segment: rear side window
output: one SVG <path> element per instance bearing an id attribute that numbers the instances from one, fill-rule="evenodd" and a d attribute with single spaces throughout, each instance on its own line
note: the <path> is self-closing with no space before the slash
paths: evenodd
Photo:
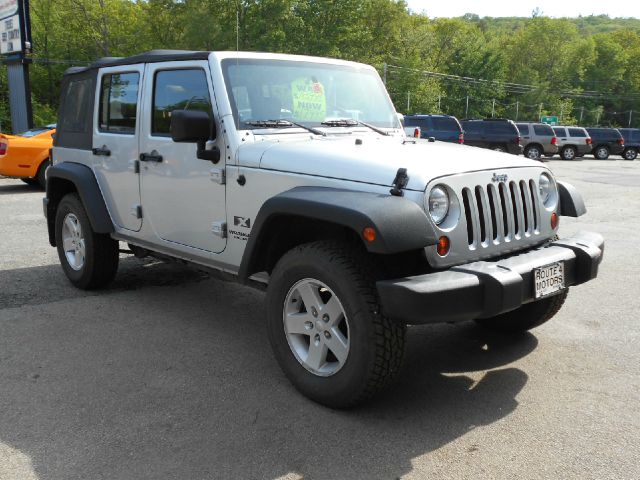
<path id="1" fill-rule="evenodd" d="M 566 137 L 567 135 L 565 128 L 559 127 L 553 127 L 553 130 L 556 136 L 561 137 Z"/>
<path id="2" fill-rule="evenodd" d="M 568 131 L 570 136 L 573 137 L 579 137 L 584 138 L 587 136 L 584 130 L 579 128 L 569 128 Z"/>
<path id="3" fill-rule="evenodd" d="M 532 126 L 536 135 L 545 136 L 554 136 L 554 130 L 548 125 L 541 124 L 537 124 Z"/>
<path id="4" fill-rule="evenodd" d="M 428 130 L 429 126 L 428 127 L 428 122 L 426 118 L 409 117 L 405 117 L 405 126 L 412 127 L 416 127 L 416 126 L 421 128 L 421 130 Z"/>
<path id="5" fill-rule="evenodd" d="M 155 74 L 152 114 L 152 135 L 161 136 L 166 136 L 170 135 L 171 112 L 175 110 L 195 110 L 207 112 L 212 119 L 212 111 L 208 85 L 204 69 L 183 69 L 181 70 L 173 70 L 159 71 Z"/>
<path id="6" fill-rule="evenodd" d="M 519 133 L 515 125 L 508 122 L 487 122 L 487 127 L 489 132 L 496 134 L 513 134 L 518 135 Z"/>
<path id="7" fill-rule="evenodd" d="M 65 98 L 63 114 L 60 123 L 60 130 L 72 133 L 88 133 L 91 129 L 91 114 L 92 110 L 94 82 L 93 79 L 87 78 L 86 79 L 74 80 L 69 81 L 64 97 Z"/>
<path id="8" fill-rule="evenodd" d="M 434 130 L 445 131 L 454 131 L 459 132 L 460 128 L 457 121 L 455 119 L 448 117 L 433 117 L 431 118 Z"/>
<path id="9" fill-rule="evenodd" d="M 517 127 L 521 135 L 529 135 L 529 126 L 526 124 L 516 124 Z"/>
<path id="10" fill-rule="evenodd" d="M 135 134 L 138 95 L 139 81 L 139 73 L 116 73 L 102 76 L 99 115 L 99 129 L 104 132 L 127 134 Z"/>

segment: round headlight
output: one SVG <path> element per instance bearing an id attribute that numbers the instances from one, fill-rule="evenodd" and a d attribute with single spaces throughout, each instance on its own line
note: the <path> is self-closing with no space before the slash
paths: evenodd
<path id="1" fill-rule="evenodd" d="M 541 173 L 539 180 L 539 192 L 540 198 L 544 205 L 548 209 L 552 209 L 556 207 L 557 201 L 557 193 L 556 189 L 555 184 L 549 175 L 545 173 Z"/>
<path id="2" fill-rule="evenodd" d="M 445 219 L 449 210 L 449 196 L 446 189 L 443 185 L 436 185 L 430 192 L 428 200 L 428 205 L 429 213 L 434 222 L 438 225 Z"/>

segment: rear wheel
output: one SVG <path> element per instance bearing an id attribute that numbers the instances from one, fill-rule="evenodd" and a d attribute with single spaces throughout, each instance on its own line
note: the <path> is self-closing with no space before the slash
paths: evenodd
<path id="1" fill-rule="evenodd" d="M 637 156 L 638 153 L 636 148 L 634 147 L 628 147 L 623 153 L 623 157 L 627 160 L 635 160 Z"/>
<path id="2" fill-rule="evenodd" d="M 525 150 L 525 156 L 531 159 L 538 160 L 542 157 L 542 149 L 537 145 L 530 145 L 532 146 L 528 146 Z"/>
<path id="3" fill-rule="evenodd" d="M 571 146 L 567 146 L 563 148 L 561 152 L 561 156 L 563 160 L 573 160 L 576 158 L 577 154 L 575 147 Z"/>
<path id="4" fill-rule="evenodd" d="M 117 271 L 119 258 L 118 242 L 112 239 L 109 235 L 95 233 L 81 201 L 76 193 L 68 194 L 61 200 L 56 212 L 55 227 L 55 235 L 58 254 L 64 272 L 73 285 L 82 289 L 93 289 L 101 287 L 109 283 L 114 277 Z"/>
<path id="5" fill-rule="evenodd" d="M 314 401 L 333 408 L 347 408 L 367 400 L 387 385 L 399 371 L 404 353 L 406 327 L 383 316 L 378 302 L 373 265 L 363 252 L 343 244 L 330 242 L 315 242 L 295 247 L 281 258 L 272 273 L 267 293 L 267 320 L 269 337 L 276 358 L 287 377 L 299 391 Z"/>
<path id="6" fill-rule="evenodd" d="M 609 158 L 610 152 L 609 148 L 606 146 L 598 146 L 594 152 L 594 156 L 595 158 L 601 160 L 605 160 Z"/>
<path id="7" fill-rule="evenodd" d="M 561 308 L 568 294 L 568 288 L 562 292 L 562 293 L 523 305 L 517 309 L 494 317 L 475 320 L 478 324 L 489 329 L 503 332 L 514 333 L 527 331 L 541 325 L 551 319 Z"/>

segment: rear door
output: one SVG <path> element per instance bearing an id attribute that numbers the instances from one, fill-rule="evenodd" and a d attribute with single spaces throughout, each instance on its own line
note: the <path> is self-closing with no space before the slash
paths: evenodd
<path id="1" fill-rule="evenodd" d="M 175 247 L 189 247 L 204 252 L 218 253 L 224 250 L 227 238 L 214 225 L 220 226 L 226 218 L 224 175 L 225 167 L 225 146 L 222 140 L 222 131 L 218 128 L 218 140 L 208 142 L 208 149 L 215 143 L 223 153 L 218 164 L 196 158 L 196 143 L 174 143 L 170 136 L 171 113 L 175 110 L 198 110 L 207 112 L 214 122 L 214 93 L 210 80 L 210 69 L 207 61 L 181 61 L 152 64 L 148 64 L 145 75 L 144 117 L 141 122 L 140 148 L 141 158 L 141 180 L 142 203 L 145 221 L 149 221 L 155 235 L 164 241 L 173 243 Z"/>
<path id="2" fill-rule="evenodd" d="M 128 230 L 137 231 L 141 229 L 139 176 L 136 170 L 136 161 L 138 157 L 138 140 L 141 87 L 143 78 L 144 64 L 103 68 L 98 73 L 92 150 L 94 172 L 113 219 L 117 226 Z"/>

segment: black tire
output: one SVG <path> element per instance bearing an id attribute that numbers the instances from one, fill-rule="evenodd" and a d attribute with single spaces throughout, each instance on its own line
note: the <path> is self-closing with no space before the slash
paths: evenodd
<path id="1" fill-rule="evenodd" d="M 299 391 L 312 400 L 332 408 L 349 408 L 366 401 L 390 383 L 400 369 L 404 358 L 406 326 L 392 321 L 381 313 L 375 282 L 376 275 L 373 265 L 364 252 L 340 243 L 318 241 L 295 247 L 281 258 L 271 274 L 266 300 L 268 333 L 275 356 L 286 376 Z M 296 302 L 289 294 L 296 285 L 307 280 L 316 280 L 324 283 L 337 298 L 343 308 L 344 318 L 348 320 L 348 353 L 342 365 L 335 373 L 323 376 L 308 369 L 290 345 L 284 325 L 284 313 L 289 301 Z M 320 321 L 316 319 L 314 327 L 309 327 L 312 335 Z M 310 335 L 307 345 L 312 341 Z"/>
<path id="2" fill-rule="evenodd" d="M 27 178 L 21 178 L 20 180 L 24 182 L 26 184 L 30 186 L 39 186 L 39 184 L 37 178 L 31 178 L 25 177 Z"/>
<path id="3" fill-rule="evenodd" d="M 486 328 L 497 331 L 509 333 L 515 333 L 527 331 L 541 325 L 549 320 L 560 310 L 568 295 L 568 288 L 562 292 L 562 293 L 523 305 L 517 309 L 497 316 L 485 319 L 476 319 L 477 323 Z"/>
<path id="4" fill-rule="evenodd" d="M 596 147 L 593 154 L 595 158 L 601 160 L 605 160 L 609 158 L 610 153 L 610 149 L 606 145 L 603 145 Z"/>
<path id="5" fill-rule="evenodd" d="M 625 149 L 622 156 L 625 160 L 629 160 L 631 161 L 635 160 L 638 154 L 638 150 L 634 147 L 630 147 Z"/>
<path id="6" fill-rule="evenodd" d="M 564 160 L 575 160 L 577 157 L 577 151 L 575 147 L 571 146 L 565 146 L 562 150 L 560 154 L 561 158 Z"/>
<path id="7" fill-rule="evenodd" d="M 113 280 L 118 269 L 119 257 L 119 244 L 107 234 L 98 234 L 93 231 L 91 224 L 82 203 L 77 194 L 69 193 L 61 200 L 56 211 L 55 226 L 55 236 L 58 254 L 63 269 L 67 277 L 73 285 L 79 288 L 88 290 L 103 287 Z M 72 214 L 80 225 L 82 238 L 84 242 L 84 260 L 78 270 L 72 267 L 66 254 L 63 244 L 63 224 L 68 214 Z"/>
<path id="8" fill-rule="evenodd" d="M 50 160 L 46 158 L 41 164 L 38 169 L 35 179 L 37 183 L 41 188 L 45 189 L 46 187 L 46 170 L 50 165 Z"/>
<path id="9" fill-rule="evenodd" d="M 543 153 L 543 149 L 538 145 L 531 145 L 526 147 L 524 154 L 527 158 L 535 160 L 540 160 L 542 157 Z"/>

